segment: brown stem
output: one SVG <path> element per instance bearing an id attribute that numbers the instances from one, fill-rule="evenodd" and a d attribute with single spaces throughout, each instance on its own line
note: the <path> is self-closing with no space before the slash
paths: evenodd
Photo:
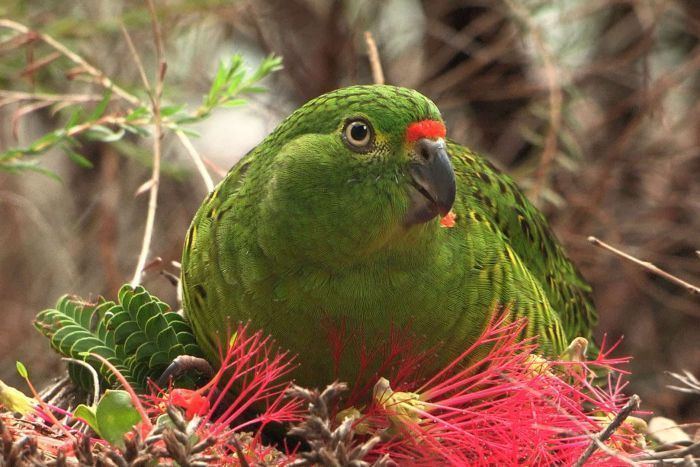
<path id="1" fill-rule="evenodd" d="M 599 434 L 594 437 L 591 443 L 588 447 L 575 463 L 573 467 L 582 467 L 591 456 L 605 441 L 609 439 L 615 431 L 631 413 L 631 412 L 639 407 L 640 399 L 637 394 L 631 396 L 627 403 L 614 418 L 609 425 L 602 430 Z"/>
<path id="2" fill-rule="evenodd" d="M 385 79 L 383 70 L 379 56 L 377 46 L 372 34 L 370 31 L 365 31 L 364 35 L 372 73 L 374 84 L 385 84 Z"/>
<path id="3" fill-rule="evenodd" d="M 148 91 L 152 106 L 154 134 L 153 138 L 153 165 L 151 178 L 152 184 L 149 191 L 149 200 L 142 245 L 134 275 L 130 283 L 133 287 L 140 284 L 152 241 L 155 222 L 160 175 L 160 170 L 162 151 L 162 140 L 163 136 L 160 106 L 166 67 L 163 50 L 162 36 L 158 23 L 154 5 L 152 0 L 148 0 L 148 4 L 152 22 L 154 39 L 157 53 L 157 67 L 155 79 L 155 93 L 152 89 L 146 76 L 137 53 L 133 47 L 128 34 L 125 35 L 135 57 L 136 62 L 141 71 L 142 78 Z"/>
<path id="4" fill-rule="evenodd" d="M 700 288 L 685 281 L 659 268 L 655 265 L 649 262 L 641 260 L 633 256 L 615 248 L 593 236 L 589 236 L 588 241 L 597 246 L 605 249 L 644 268 L 657 275 L 686 289 L 691 294 L 700 294 Z"/>
<path id="5" fill-rule="evenodd" d="M 633 459 L 636 461 L 658 461 L 674 459 L 681 459 L 687 456 L 691 456 L 691 462 L 693 461 L 696 454 L 700 456 L 700 442 L 698 442 L 686 447 L 677 449 L 657 452 Z M 683 465 L 696 465 L 691 463 Z"/>

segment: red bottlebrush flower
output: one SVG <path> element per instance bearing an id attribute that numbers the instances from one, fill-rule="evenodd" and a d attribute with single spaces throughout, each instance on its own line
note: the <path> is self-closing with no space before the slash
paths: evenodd
<path id="1" fill-rule="evenodd" d="M 221 366 L 210 382 L 203 389 L 207 389 L 207 395 L 212 403 L 205 420 L 212 420 L 218 408 L 222 406 L 226 394 L 234 394 L 234 401 L 226 401 L 227 408 L 215 418 L 220 430 L 229 425 L 250 409 L 256 408 L 258 413 L 256 417 L 233 427 L 234 431 L 259 423 L 263 425 L 274 421 L 279 422 L 295 421 L 300 419 L 301 406 L 299 401 L 284 399 L 285 393 L 291 382 L 284 378 L 294 369 L 293 359 L 287 352 L 273 351 L 273 340 L 259 331 L 250 333 L 246 325 L 240 325 L 230 340 L 228 348 L 220 351 Z M 219 384 L 225 380 L 226 384 Z"/>
<path id="2" fill-rule="evenodd" d="M 191 419 L 196 415 L 200 416 L 206 414 L 209 410 L 210 406 L 209 399 L 202 395 L 197 391 L 180 388 L 176 388 L 169 392 L 170 399 L 170 403 L 175 406 L 185 409 L 185 415 L 187 419 Z"/>
<path id="3" fill-rule="evenodd" d="M 265 337 L 262 331 L 250 332 L 246 325 L 240 325 L 229 341 L 228 347 L 220 350 L 220 367 L 208 383 L 204 386 L 195 390 L 168 387 L 163 389 L 151 383 L 151 395 L 144 396 L 150 413 L 153 418 L 164 412 L 166 402 L 186 410 L 186 418 L 200 414 L 204 419 L 203 425 L 210 424 L 214 434 L 230 429 L 234 431 L 257 424 L 264 425 L 271 422 L 281 422 L 294 421 L 301 419 L 301 406 L 299 401 L 286 399 L 284 394 L 291 383 L 286 378 L 294 368 L 293 359 L 287 352 L 273 350 L 273 341 L 269 336 Z M 242 415 L 252 409 L 258 414 L 253 419 L 248 418 L 240 424 L 235 423 Z"/>
<path id="4" fill-rule="evenodd" d="M 597 359 L 586 362 L 548 361 L 534 357 L 537 347 L 533 339 L 521 340 L 526 324 L 523 320 L 508 323 L 508 318 L 502 317 L 492 322 L 478 340 L 449 365 L 423 382 L 411 383 L 411 378 L 402 374 L 402 382 L 394 385 L 395 391 L 386 384 L 375 386 L 375 398 L 363 417 L 356 422 L 370 425 L 375 433 L 382 430 L 396 434 L 390 441 L 378 444 L 372 452 L 378 458 L 388 453 L 394 461 L 415 465 L 570 465 L 578 458 L 609 419 L 609 414 L 618 412 L 627 400 L 622 391 L 625 385 L 617 368 L 629 359 L 609 359 L 610 350 L 603 347 Z M 632 452 L 637 450 L 633 431 L 624 425 L 606 442 L 611 447 Z M 605 451 L 599 449 L 590 460 L 596 464 L 617 465 L 620 461 Z M 611 370 L 606 387 L 600 387 L 592 382 L 593 368 Z"/>
<path id="5" fill-rule="evenodd" d="M 273 342 L 269 336 L 265 337 L 261 330 L 251 334 L 246 325 L 240 325 L 229 341 L 229 347 L 220 351 L 221 366 L 209 383 L 198 391 L 204 391 L 211 404 L 200 428 L 200 436 L 213 436 L 226 441 L 225 446 L 216 446 L 222 459 L 230 459 L 222 465 L 250 465 L 269 461 L 273 449 L 261 442 L 262 429 L 268 424 L 274 422 L 280 423 L 300 421 L 302 417 L 302 405 L 300 401 L 286 396 L 287 390 L 291 384 L 286 378 L 294 367 L 292 358 L 285 352 L 273 351 Z M 253 435 L 242 447 L 237 437 L 244 431 L 249 431 L 257 427 Z M 246 457 L 244 463 L 238 456 Z M 251 411 L 256 415 L 250 416 Z"/>
<path id="6" fill-rule="evenodd" d="M 218 458 L 217 465 L 247 465 L 239 458 L 243 456 L 249 465 L 266 462 L 273 458 L 283 464 L 292 454 L 282 453 L 263 443 L 261 439 L 262 429 L 271 422 L 281 423 L 299 421 L 302 417 L 301 401 L 285 396 L 290 383 L 286 378 L 294 367 L 292 360 L 287 353 L 275 350 L 270 337 L 265 337 L 262 331 L 252 332 L 244 325 L 240 324 L 226 348 L 220 349 L 220 367 L 208 383 L 197 390 L 167 388 L 162 389 L 151 383 L 151 394 L 144 397 L 150 417 L 154 419 L 166 412 L 167 403 L 185 409 L 185 418 L 190 419 L 196 415 L 203 417 L 196 428 L 199 439 L 213 438 L 217 440 L 209 449 Z"/>

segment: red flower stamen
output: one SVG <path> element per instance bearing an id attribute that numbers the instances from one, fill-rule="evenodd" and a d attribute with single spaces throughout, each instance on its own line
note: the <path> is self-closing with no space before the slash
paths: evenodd
<path id="1" fill-rule="evenodd" d="M 210 405 L 208 398 L 202 395 L 197 391 L 181 388 L 175 388 L 170 393 L 170 403 L 177 407 L 184 408 L 186 412 L 185 415 L 187 419 L 191 419 L 196 415 L 202 416 L 208 412 Z"/>

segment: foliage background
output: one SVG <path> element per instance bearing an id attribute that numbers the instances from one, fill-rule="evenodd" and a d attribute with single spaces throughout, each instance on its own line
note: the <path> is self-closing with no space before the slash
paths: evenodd
<path id="1" fill-rule="evenodd" d="M 597 336 L 625 337 L 619 352 L 633 355 L 631 391 L 641 395 L 644 407 L 683 421 L 700 417 L 699 398 L 665 389 L 672 381 L 664 372 L 685 369 L 700 375 L 700 298 L 588 244 L 586 237 L 592 234 L 696 284 L 700 281 L 700 155 L 700 5 L 693 0 L 495 0 L 237 0 L 161 0 L 157 2 L 168 64 L 164 100 L 196 106 L 208 88 L 218 61 L 240 51 L 253 66 L 271 51 L 283 56 L 285 69 L 266 81 L 270 91 L 250 99 L 247 107 L 221 110 L 196 127 L 202 136 L 194 141 L 216 180 L 286 115 L 307 99 L 339 86 L 372 82 L 362 33 L 373 31 L 389 83 L 416 88 L 433 99 L 443 111 L 451 137 L 484 153 L 512 173 L 545 212 L 570 255 L 593 286 L 600 316 Z M 85 141 L 79 150 L 95 167 L 82 168 L 57 150 L 41 156 L 41 165 L 60 175 L 61 183 L 37 173 L 0 174 L 0 380 L 19 385 L 13 361 L 23 359 L 37 384 L 62 370 L 62 365 L 30 323 L 33 316 L 67 292 L 114 297 L 120 285 L 131 278 L 141 244 L 147 196 L 133 196 L 150 174 L 151 152 L 149 139 L 128 137 L 114 144 Z M 148 11 L 142 2 L 123 0 L 11 0 L 2 2 L 0 15 L 54 36 L 110 76 L 118 84 L 142 96 L 137 69 L 120 30 L 120 22 L 129 30 L 148 71 L 155 61 Z M 175 304 L 175 290 L 160 272 L 179 258 L 186 227 L 207 191 L 174 135 L 164 137 L 164 162 L 152 255 L 163 258 L 163 265 L 150 268 L 143 282 L 153 293 Z M 31 69 L 47 52 L 39 47 L 16 47 L 0 42 L 0 89 L 31 92 L 85 92 L 85 84 L 70 79 L 61 61 Z M 19 104 L 0 107 L 0 151 L 24 145 L 66 121 L 45 109 L 23 115 Z"/>

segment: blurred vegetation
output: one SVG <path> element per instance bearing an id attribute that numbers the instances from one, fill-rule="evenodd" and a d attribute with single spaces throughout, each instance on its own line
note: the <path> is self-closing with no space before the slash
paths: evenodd
<path id="1" fill-rule="evenodd" d="M 215 181 L 286 114 L 305 100 L 342 85 L 372 82 L 362 33 L 367 30 L 375 34 L 388 83 L 416 88 L 433 99 L 443 111 L 451 137 L 486 154 L 516 177 L 547 215 L 570 254 L 592 284 L 600 314 L 599 338 L 625 336 L 619 352 L 634 356 L 631 390 L 641 395 L 643 406 L 667 416 L 688 419 L 700 417 L 698 397 L 666 389 L 673 382 L 665 372 L 685 369 L 700 375 L 700 298 L 637 267 L 592 246 L 584 239 L 592 234 L 691 282 L 700 283 L 700 237 L 700 5 L 693 0 L 503 0 L 499 1 L 459 0 L 237 0 L 162 0 L 157 2 L 167 68 L 162 96 L 165 120 L 174 120 L 178 128 L 166 126 L 155 228 L 150 254 L 144 283 L 156 294 L 176 304 L 175 290 L 166 276 L 177 271 L 169 263 L 178 261 L 186 227 L 208 189 L 175 129 L 198 130 L 204 137 L 189 136 Z M 61 366 L 31 324 L 31 318 L 67 291 L 115 297 L 120 285 L 131 278 L 141 245 L 147 206 L 143 183 L 151 178 L 153 142 L 149 136 L 153 122 L 149 97 L 121 26 L 125 27 L 149 77 L 153 78 L 158 59 L 146 5 L 132 0 L 34 1 L 9 0 L 0 5 L 0 17 L 49 35 L 86 60 L 139 102 L 130 102 L 98 85 L 94 77 L 34 36 L 0 26 L 0 153 L 59 176 L 60 183 L 38 173 L 0 174 L 0 308 L 6 321 L 0 333 L 0 379 L 15 382 L 14 359 L 29 364 L 36 379 L 57 374 Z M 246 63 L 278 67 L 263 58 L 273 53 L 283 58 L 285 67 L 265 82 L 271 92 L 247 97 L 248 109 L 214 109 L 224 101 L 239 105 L 237 94 L 214 94 L 218 64 L 240 52 Z M 107 116 L 126 116 L 138 112 L 133 131 L 115 121 L 71 136 L 69 128 Z M 36 94 L 72 96 L 71 104 L 35 99 Z M 229 85 L 243 65 L 235 59 L 218 69 L 230 70 Z M 38 148 L 36 140 L 58 128 L 64 132 Z M 205 121 L 192 126 L 190 117 Z M 35 96 L 23 100 L 17 92 Z"/>

